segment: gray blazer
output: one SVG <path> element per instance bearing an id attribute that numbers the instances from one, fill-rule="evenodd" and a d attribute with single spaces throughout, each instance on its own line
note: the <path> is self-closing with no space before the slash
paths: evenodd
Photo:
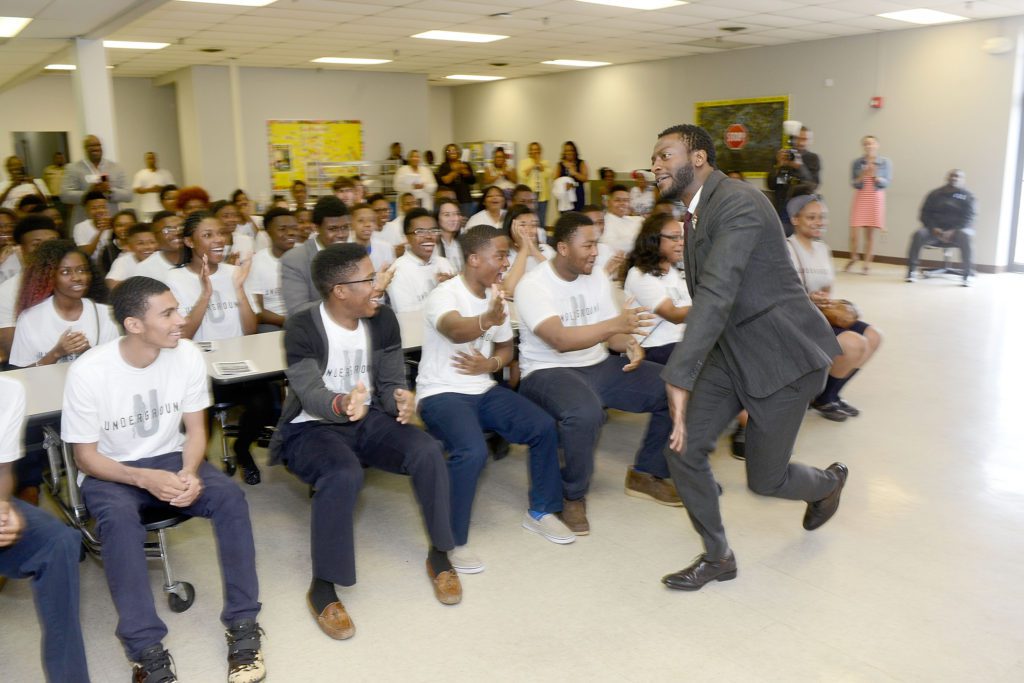
<path id="1" fill-rule="evenodd" d="M 289 317 L 305 306 L 312 302 L 320 302 L 321 298 L 311 279 L 311 264 L 318 251 L 315 233 L 308 238 L 306 242 L 284 253 L 281 258 L 281 271 L 282 293 L 287 313 Z"/>
<path id="2" fill-rule="evenodd" d="M 827 367 L 841 351 L 830 326 L 805 293 L 787 252 L 785 237 L 776 212 L 764 194 L 750 184 L 728 178 L 716 169 L 703 185 L 695 216 L 693 233 L 685 251 L 687 285 L 693 301 L 682 342 L 676 348 L 661 376 L 667 382 L 691 391 L 710 351 L 717 346 L 721 349 L 731 375 L 747 395 L 763 399 L 812 371 Z"/>
<path id="3" fill-rule="evenodd" d="M 92 170 L 84 160 L 80 160 L 66 165 L 60 192 L 60 198 L 63 203 L 72 206 L 69 230 L 82 221 L 88 218 L 82 205 L 83 196 L 92 184 L 85 178 L 92 174 Z M 115 162 L 102 158 L 98 168 L 101 174 L 108 174 L 110 185 L 109 208 L 111 215 L 118 211 L 120 203 L 130 203 L 133 198 L 133 193 L 124 171 Z"/>

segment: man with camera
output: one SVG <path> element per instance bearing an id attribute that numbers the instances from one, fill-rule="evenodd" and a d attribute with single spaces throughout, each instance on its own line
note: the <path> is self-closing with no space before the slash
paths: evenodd
<path id="1" fill-rule="evenodd" d="M 813 133 L 805 126 L 801 126 L 798 136 L 788 138 L 793 141 L 793 147 L 786 147 L 777 151 L 775 163 L 769 171 L 766 180 L 768 190 L 773 193 L 773 202 L 787 236 L 791 235 L 793 229 L 786 210 L 789 190 L 794 186 L 809 184 L 816 189 L 820 184 L 821 163 L 819 156 L 808 149 Z"/>

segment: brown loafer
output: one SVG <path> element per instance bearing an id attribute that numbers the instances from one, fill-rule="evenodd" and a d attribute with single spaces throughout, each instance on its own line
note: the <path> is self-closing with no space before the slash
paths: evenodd
<path id="1" fill-rule="evenodd" d="M 344 640 L 353 637 L 355 630 L 353 622 L 340 601 L 331 603 L 318 615 L 307 592 L 307 604 L 320 629 L 331 638 L 337 640 Z"/>
<path id="2" fill-rule="evenodd" d="M 462 589 L 460 581 L 457 574 L 454 569 L 435 574 L 428 558 L 426 564 L 427 572 L 432 581 L 435 595 L 439 602 L 446 605 L 452 605 L 457 604 L 461 601 L 462 595 Z"/>

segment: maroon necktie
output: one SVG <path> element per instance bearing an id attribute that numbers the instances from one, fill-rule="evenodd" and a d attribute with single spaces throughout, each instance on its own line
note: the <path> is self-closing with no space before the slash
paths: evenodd
<path id="1" fill-rule="evenodd" d="M 690 244 L 690 238 L 693 230 L 692 219 L 693 215 L 687 210 L 682 217 L 684 237 L 684 245 L 687 246 Z"/>

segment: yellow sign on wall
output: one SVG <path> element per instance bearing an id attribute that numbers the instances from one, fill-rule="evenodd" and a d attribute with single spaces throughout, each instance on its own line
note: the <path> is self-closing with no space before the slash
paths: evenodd
<path id="1" fill-rule="evenodd" d="M 268 120 L 268 153 L 272 191 L 288 190 L 295 180 L 306 180 L 308 162 L 332 163 L 363 160 L 362 130 L 360 121 L 294 120 Z"/>

